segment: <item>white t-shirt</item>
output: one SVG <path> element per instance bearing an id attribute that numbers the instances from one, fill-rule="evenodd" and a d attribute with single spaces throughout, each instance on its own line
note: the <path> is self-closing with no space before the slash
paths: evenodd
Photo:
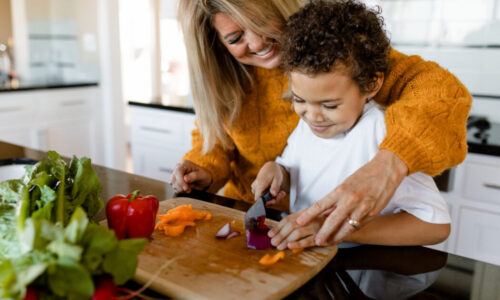
<path id="1" fill-rule="evenodd" d="M 315 202 L 320 200 L 352 174 L 372 159 L 378 151 L 378 147 L 386 134 L 384 119 L 384 112 L 372 100 L 365 105 L 362 115 L 356 125 L 348 131 L 331 138 L 321 138 L 314 135 L 307 124 L 302 119 L 288 139 L 286 148 L 276 162 L 287 168 L 290 174 L 290 212 L 296 212 L 308 208 Z M 446 202 L 441 196 L 432 178 L 422 173 L 416 173 L 405 177 L 386 207 L 381 211 L 381 215 L 396 213 L 402 211 L 409 213 L 426 222 L 444 224 L 451 222 Z"/>

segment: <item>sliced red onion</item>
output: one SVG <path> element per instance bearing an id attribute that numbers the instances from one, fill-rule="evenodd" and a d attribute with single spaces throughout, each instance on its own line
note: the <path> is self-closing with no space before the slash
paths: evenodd
<path id="1" fill-rule="evenodd" d="M 228 222 L 221 227 L 216 234 L 216 237 L 219 238 L 227 238 L 227 237 L 231 232 L 231 226 L 229 222 Z"/>
<path id="2" fill-rule="evenodd" d="M 233 237 L 238 236 L 241 234 L 239 231 L 233 231 L 229 233 L 226 237 L 226 239 L 229 239 Z"/>
<path id="3" fill-rule="evenodd" d="M 246 231 L 247 247 L 253 249 L 259 250 L 263 250 L 271 248 L 271 240 L 267 234 L 270 228 L 268 228 L 264 230 L 251 230 L 247 229 Z"/>

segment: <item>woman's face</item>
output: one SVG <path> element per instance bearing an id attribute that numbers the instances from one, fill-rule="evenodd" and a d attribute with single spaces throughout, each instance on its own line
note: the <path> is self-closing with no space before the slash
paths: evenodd
<path id="1" fill-rule="evenodd" d="M 279 66 L 281 57 L 281 52 L 275 40 L 257 35 L 253 31 L 241 27 L 227 15 L 222 13 L 218 13 L 214 15 L 212 22 L 220 40 L 235 59 L 244 64 L 269 69 L 275 68 Z"/>

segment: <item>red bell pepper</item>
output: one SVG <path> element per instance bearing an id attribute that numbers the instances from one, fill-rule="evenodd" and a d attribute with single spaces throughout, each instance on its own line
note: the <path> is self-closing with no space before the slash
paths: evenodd
<path id="1" fill-rule="evenodd" d="M 159 206 L 159 202 L 157 198 L 151 195 L 145 196 L 139 196 L 139 191 L 137 190 L 127 196 L 119 194 L 114 196 L 106 203 L 106 214 L 109 228 L 114 230 L 116 235 L 120 239 L 127 238 L 134 238 L 149 237 L 153 231 Z"/>

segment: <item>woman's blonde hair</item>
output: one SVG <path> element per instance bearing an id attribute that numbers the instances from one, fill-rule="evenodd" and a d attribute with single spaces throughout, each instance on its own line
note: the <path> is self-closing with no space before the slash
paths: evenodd
<path id="1" fill-rule="evenodd" d="M 304 0 L 179 0 L 178 19 L 182 29 L 187 52 L 192 95 L 199 128 L 203 141 L 203 153 L 212 150 L 218 139 L 225 149 L 230 149 L 234 147 L 224 128 L 230 125 L 240 111 L 245 94 L 249 92 L 252 87 L 252 67 L 238 62 L 218 39 L 216 31 L 212 25 L 212 17 L 217 13 L 225 13 L 243 28 L 249 29 L 259 35 L 272 38 L 279 41 L 287 19 L 304 5 Z"/>

